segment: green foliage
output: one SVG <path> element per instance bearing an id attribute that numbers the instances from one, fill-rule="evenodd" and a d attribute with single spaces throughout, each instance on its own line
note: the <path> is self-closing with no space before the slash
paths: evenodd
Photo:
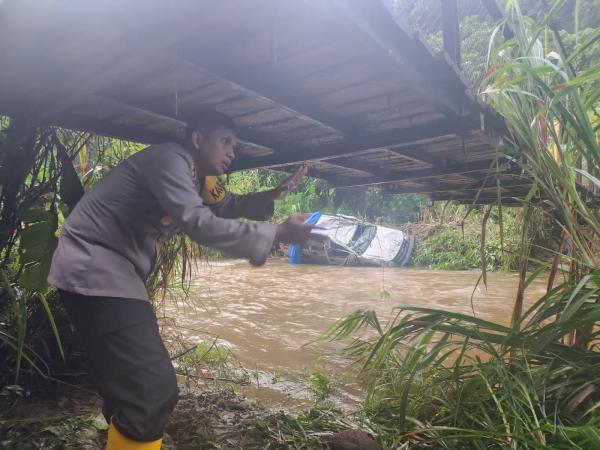
<path id="1" fill-rule="evenodd" d="M 580 72 L 588 70 L 600 61 L 600 25 L 595 28 L 587 28 L 582 30 L 575 34 L 571 34 L 565 31 L 559 32 L 562 39 L 568 55 L 573 55 L 576 49 L 580 49 L 575 56 L 570 62 L 575 71 Z M 583 47 L 586 42 L 590 42 L 589 46 Z"/>
<path id="2" fill-rule="evenodd" d="M 599 333 L 586 334 L 576 331 L 595 326 L 600 318 L 600 272 L 584 278 L 577 286 L 566 283 L 554 289 L 526 311 L 518 329 L 483 320 L 469 315 L 425 308 L 399 306 L 394 309 L 391 320 L 382 328 L 374 311 L 358 311 L 336 323 L 324 337 L 330 339 L 342 339 L 357 335 L 346 352 L 361 362 L 368 389 L 365 407 L 382 440 L 392 449 L 408 441 L 415 448 L 429 448 L 430 444 L 454 449 L 499 448 L 596 448 L 585 446 L 598 441 L 598 434 L 591 432 L 600 422 L 597 409 L 600 400 L 594 387 L 600 382 Z M 576 346 L 566 345 L 562 340 L 574 332 L 579 336 Z"/>
<path id="3" fill-rule="evenodd" d="M 217 346 L 213 341 L 212 343 L 206 342 L 201 342 L 196 347 L 194 351 L 194 355 L 199 363 L 213 367 L 217 366 L 221 366 L 232 361 L 233 359 L 231 352 L 228 348 Z"/>
<path id="4" fill-rule="evenodd" d="M 552 17 L 553 21 L 559 29 L 571 32 L 587 28 L 600 26 L 600 0 L 568 0 L 561 3 Z M 521 0 L 520 3 L 523 13 L 531 17 L 538 22 L 542 21 L 545 15 L 554 2 L 547 0 Z M 506 4 L 511 4 L 507 0 Z"/>
<path id="5" fill-rule="evenodd" d="M 83 134 L 52 128 L 36 128 L 23 121 L 17 121 L 2 117 L 0 123 L 0 271 L 2 280 L 0 294 L 0 361 L 3 367 L 13 367 L 3 372 L 4 377 L 12 373 L 18 378 L 23 364 L 45 378 L 48 370 L 39 349 L 48 355 L 49 344 L 41 341 L 47 336 L 38 338 L 28 321 L 39 311 L 45 314 L 48 328 L 53 336 L 58 354 L 64 359 L 63 347 L 58 325 L 54 317 L 56 310 L 55 295 L 49 295 L 50 289 L 46 281 L 50 268 L 51 259 L 58 241 L 58 235 L 61 222 L 84 193 L 82 179 L 88 187 L 103 170 L 108 160 L 118 162 L 127 152 L 123 149 L 128 147 L 111 139 L 94 139 Z M 102 163 L 93 160 L 98 157 Z"/>
<path id="6" fill-rule="evenodd" d="M 108 426 L 102 415 L 80 414 L 76 415 L 54 414 L 49 417 L 5 421 L 1 426 L 5 432 L 4 439 L 0 444 L 0 448 L 5 449 L 35 450 L 44 449 L 89 448 L 98 448 L 99 443 L 103 441 L 103 437 Z"/>
<path id="7" fill-rule="evenodd" d="M 38 130 L 22 122 L 3 121 L 2 138 L 0 146 L 0 177 L 1 181 L 0 202 L 2 209 L 0 215 L 0 271 L 4 296 L 0 295 L 0 340 L 4 345 L 0 346 L 0 360 L 5 364 L 9 361 L 14 361 L 15 380 L 19 376 L 23 362 L 42 375 L 43 360 L 26 344 L 29 314 L 37 300 L 42 304 L 61 354 L 62 346 L 51 310 L 45 296 L 48 287 L 46 281 L 52 255 L 57 242 L 56 234 L 58 223 L 56 188 L 57 178 L 55 151 L 56 133 L 52 129 Z"/>
<path id="8" fill-rule="evenodd" d="M 173 356 L 177 373 L 185 377 L 187 384 L 194 380 L 207 380 L 211 382 L 214 388 L 220 390 L 224 389 L 231 390 L 237 385 L 246 385 L 250 383 L 252 376 L 259 377 L 258 371 L 252 372 L 244 368 L 228 346 L 218 342 L 218 337 L 210 341 L 200 341 L 193 348 L 188 348 Z M 181 342 L 182 345 L 187 345 L 186 342 Z M 175 345 L 171 344 L 171 350 Z"/>
<path id="9" fill-rule="evenodd" d="M 46 279 L 50 270 L 50 264 L 53 253 L 58 243 L 58 239 L 56 233 L 58 226 L 58 216 L 56 211 L 40 209 L 28 209 L 20 216 L 24 226 L 20 233 L 19 246 L 19 259 L 24 268 L 18 281 L 21 287 L 34 291 L 39 291 L 44 292 L 48 287 Z"/>
<path id="10" fill-rule="evenodd" d="M 379 296 L 380 300 L 384 301 L 389 299 L 391 295 L 390 292 L 384 289 L 382 289 L 379 294 Z"/>
<path id="11" fill-rule="evenodd" d="M 488 67 L 487 58 L 489 40 L 495 25 L 480 0 L 459 0 L 460 37 L 461 41 L 461 69 L 474 88 L 478 86 Z M 574 42 L 583 42 L 600 28 L 600 0 L 570 0 L 564 2 L 553 15 L 553 23 L 561 33 L 569 54 L 574 47 Z M 422 33 L 433 48 L 437 51 L 442 51 L 443 45 L 440 0 L 391 0 L 392 9 L 401 21 L 405 22 Z M 552 4 L 552 0 L 521 0 L 519 3 L 524 13 L 541 22 Z M 600 52 L 597 43 L 594 47 L 576 58 L 575 66 L 579 71 L 598 61 Z M 510 1 L 498 2 L 500 7 L 510 5 Z"/>
<path id="12" fill-rule="evenodd" d="M 520 14 L 518 3 L 514 4 L 512 28 L 518 31 L 512 40 L 500 46 L 492 55 L 491 63 L 497 68 L 484 82 L 489 86 L 485 91 L 487 100 L 504 117 L 511 132 L 512 153 L 520 163 L 526 175 L 535 181 L 529 197 L 536 198 L 540 192 L 553 206 L 552 211 L 544 211 L 551 219 L 563 227 L 573 241 L 581 264 L 592 269 L 598 266 L 598 253 L 594 245 L 589 244 L 600 239 L 600 219 L 588 194 L 598 188 L 594 180 L 600 176 L 600 139 L 592 121 L 599 98 L 595 84 L 600 78 L 600 66 L 596 65 L 580 75 L 573 74 L 565 62 L 570 58 L 559 48 L 548 48 L 549 42 L 539 39 L 548 31 L 545 27 L 534 28 Z M 560 61 L 555 62 L 545 57 L 551 50 L 561 54 Z M 588 48 L 591 42 L 587 41 L 577 48 L 576 53 Z M 563 2 L 558 1 L 555 6 L 560 6 Z"/>
<path id="13" fill-rule="evenodd" d="M 318 371 L 311 371 L 306 378 L 306 382 L 308 390 L 320 401 L 324 400 L 331 395 L 332 391 L 332 386 L 330 378 Z"/>
<path id="14" fill-rule="evenodd" d="M 221 440 L 226 443 L 229 437 L 238 437 L 241 433 L 244 450 L 280 449 L 284 450 L 291 449 L 324 450 L 329 448 L 324 441 L 336 432 L 349 429 L 365 428 L 370 431 L 367 424 L 359 418 L 351 416 L 347 413 L 334 408 L 328 404 L 316 406 L 295 416 L 281 412 L 257 419 L 243 421 L 240 426 L 223 436 Z"/>
<path id="15" fill-rule="evenodd" d="M 452 205 L 457 209 L 453 212 L 455 216 L 451 223 L 438 225 L 435 230 L 427 239 L 417 242 L 413 262 L 415 266 L 428 267 L 432 269 L 451 270 L 467 270 L 481 268 L 481 223 L 483 215 L 481 211 L 473 211 L 469 213 L 469 218 L 463 222 L 464 215 L 468 212 L 468 206 Z M 501 215 L 498 209 L 494 208 L 486 226 L 486 234 L 484 246 L 487 270 L 514 270 L 518 268 L 519 228 L 521 223 L 518 216 L 518 210 L 511 208 L 504 208 Z M 538 242 L 543 246 L 548 238 L 544 236 L 538 236 Z"/>
<path id="16" fill-rule="evenodd" d="M 496 223 L 513 232 L 499 233 L 501 244 L 511 246 L 519 256 L 520 282 L 511 325 L 498 324 L 469 315 L 440 310 L 400 305 L 393 310 L 390 321 L 382 325 L 374 311 L 356 311 L 334 325 L 323 338 L 336 340 L 352 337 L 346 353 L 361 363 L 368 392 L 364 407 L 385 447 L 468 449 L 499 448 L 530 449 L 588 449 L 600 447 L 599 382 L 600 378 L 600 269 L 599 250 L 600 234 L 596 179 L 600 165 L 599 136 L 593 120 L 599 99 L 595 85 L 600 77 L 600 66 L 593 66 L 578 77 L 564 64 L 570 57 L 563 53 L 558 61 L 546 58 L 550 51 L 563 52 L 552 46 L 558 39 L 541 39 L 553 33 L 543 23 L 539 27 L 521 15 L 517 0 L 509 2 L 509 20 L 516 37 L 504 43 L 491 42 L 493 72 L 485 81 L 487 98 L 505 118 L 510 131 L 511 154 L 534 185 L 512 227 L 505 207 L 489 216 L 484 247 L 489 265 L 496 239 L 490 229 Z M 523 312 L 523 291 L 544 269 L 561 270 L 560 261 L 566 261 L 564 283 L 554 287 L 550 281 L 547 294 Z M 569 246 L 552 246 L 553 261 L 531 258 L 537 230 L 551 221 L 569 238 Z M 428 256 L 432 259 L 446 247 L 455 247 L 454 258 L 470 256 L 475 261 L 474 241 L 466 247 L 456 243 L 456 232 L 447 226 L 440 236 L 431 240 Z M 536 264 L 540 268 L 527 278 L 528 264 Z M 589 41 L 577 44 L 575 51 L 581 53 Z M 564 3 L 553 4 L 558 12 Z"/>
<path id="17" fill-rule="evenodd" d="M 417 219 L 420 210 L 421 196 L 414 194 L 389 194 L 377 187 L 337 190 L 329 188 L 324 181 L 308 177 L 303 184 L 287 195 L 286 199 L 276 200 L 274 217 L 277 221 L 281 220 L 292 214 L 319 211 L 336 214 L 346 214 L 365 218 L 372 221 L 390 224 L 398 224 Z M 275 188 L 282 181 L 289 175 L 266 170 L 250 170 L 231 174 L 227 181 L 228 189 L 232 192 L 242 194 Z"/>
<path id="18" fill-rule="evenodd" d="M 311 178 L 307 178 L 303 184 L 287 195 L 284 199 L 276 201 L 275 206 L 274 219 L 278 221 L 282 220 L 292 214 L 299 213 L 304 213 L 313 211 L 326 209 L 330 201 L 329 197 L 330 193 L 325 183 L 321 180 Z M 227 187 L 232 193 L 243 194 L 257 192 L 274 188 L 286 178 L 288 174 L 266 170 L 257 169 L 239 172 L 230 175 L 227 180 Z"/>
<path id="19" fill-rule="evenodd" d="M 461 71 L 466 75 L 473 86 L 478 86 L 488 66 L 487 62 L 488 40 L 494 28 L 494 24 L 488 20 L 484 20 L 479 16 L 475 15 L 471 15 L 463 18 L 460 23 L 461 43 Z"/>
<path id="20" fill-rule="evenodd" d="M 208 256 L 216 254 L 216 250 L 209 254 L 210 250 L 198 245 L 188 237 L 182 234 L 177 234 L 165 242 L 160 249 L 154 268 L 146 283 L 149 296 L 156 309 L 168 292 L 174 300 L 186 300 L 193 285 L 193 274 L 199 260 Z"/>
<path id="21" fill-rule="evenodd" d="M 333 202 L 334 212 L 344 214 L 359 216 L 371 221 L 387 224 L 400 224 L 417 219 L 421 208 L 422 197 L 417 194 L 390 194 L 377 187 L 368 187 L 364 188 L 356 188 L 340 190 L 335 192 L 333 198 Z"/>
<path id="22" fill-rule="evenodd" d="M 72 443 L 77 439 L 95 438 L 100 433 L 107 430 L 108 426 L 102 415 L 86 415 L 84 416 L 71 417 L 59 423 L 48 425 L 43 431 L 50 433 L 64 442 L 68 442 Z"/>
<path id="23" fill-rule="evenodd" d="M 433 269 L 454 270 L 463 270 L 474 269 L 480 267 L 479 240 L 477 235 L 469 233 L 463 236 L 461 230 L 445 225 L 431 237 L 425 241 L 418 243 L 413 261 L 413 265 L 429 267 Z"/>
<path id="24" fill-rule="evenodd" d="M 308 212 L 326 209 L 329 201 L 329 193 L 325 183 L 321 180 L 313 179 L 307 179 L 300 188 L 293 192 L 289 193 L 285 199 L 276 201 L 275 219 L 282 219 L 292 214 Z"/>

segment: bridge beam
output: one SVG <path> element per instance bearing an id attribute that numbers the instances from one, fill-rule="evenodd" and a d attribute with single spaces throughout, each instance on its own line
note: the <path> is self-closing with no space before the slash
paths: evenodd
<path id="1" fill-rule="evenodd" d="M 484 173 L 492 167 L 491 161 L 476 161 L 426 169 L 397 172 L 385 177 L 367 178 L 354 182 L 350 181 L 346 183 L 335 184 L 336 187 L 347 187 L 371 185 L 378 185 L 390 183 L 398 183 L 404 181 L 425 179 L 435 177 L 454 175 L 466 174 L 474 172 L 479 172 Z"/>
<path id="2" fill-rule="evenodd" d="M 400 146 L 414 146 L 438 140 L 443 137 L 459 135 L 468 130 L 478 130 L 479 116 L 466 116 L 458 120 L 442 120 L 406 129 L 383 133 L 364 135 L 359 136 L 350 141 L 346 141 L 314 147 L 283 148 L 273 155 L 256 158 L 246 158 L 235 160 L 231 168 L 231 171 L 260 168 L 273 168 L 297 164 L 310 161 L 324 161 L 331 159 L 347 157 L 369 152 L 378 149 L 390 150 L 402 155 L 404 150 Z M 410 152 L 407 148 L 406 152 L 409 158 L 419 159 L 418 152 Z"/>

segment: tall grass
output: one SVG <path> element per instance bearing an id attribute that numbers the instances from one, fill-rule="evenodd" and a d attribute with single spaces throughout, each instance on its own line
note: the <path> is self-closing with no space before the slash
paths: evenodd
<path id="1" fill-rule="evenodd" d="M 368 383 L 368 395 L 365 405 L 383 440 L 391 448 L 409 441 L 424 447 L 440 445 L 446 448 L 596 448 L 590 444 L 600 445 L 600 436 L 596 432 L 600 402 L 600 354 L 598 350 L 598 331 L 593 332 L 575 344 L 562 342 L 562 338 L 600 321 L 600 276 L 584 277 L 574 290 L 566 283 L 555 288 L 525 312 L 522 329 L 501 325 L 468 315 L 419 307 L 399 306 L 394 309 L 395 317 L 383 326 L 372 311 L 357 311 L 336 324 L 325 337 L 332 339 L 345 338 L 362 330 L 368 333 L 354 339 L 347 352 L 361 361 Z M 576 447 L 587 440 L 589 444 Z"/>
<path id="2" fill-rule="evenodd" d="M 600 221 L 593 194 L 600 190 L 600 145 L 598 139 L 596 108 L 600 100 L 598 85 L 600 78 L 600 65 L 597 61 L 580 75 L 575 74 L 570 66 L 570 62 L 595 42 L 592 38 L 578 46 L 572 55 L 564 55 L 559 34 L 550 25 L 553 12 L 565 2 L 557 1 L 540 26 L 534 26 L 522 15 L 517 1 L 509 1 L 507 21 L 515 31 L 515 37 L 495 48 L 490 46 L 490 66 L 495 68 L 483 82 L 483 97 L 505 118 L 510 130 L 509 142 L 512 155 L 518 159 L 526 177 L 533 181 L 531 196 L 539 192 L 545 203 L 543 210 L 563 229 L 573 243 L 573 259 L 580 267 L 595 268 L 600 264 L 600 254 L 595 243 L 600 235 Z M 600 37 L 600 28 L 594 35 L 596 40 Z"/>
<path id="3" fill-rule="evenodd" d="M 600 64 L 595 60 L 578 75 L 569 64 L 595 42 L 592 38 L 580 43 L 568 56 L 552 23 L 552 13 L 565 3 L 557 0 L 539 25 L 523 16 L 517 0 L 508 0 L 504 19 L 490 39 L 488 73 L 482 84 L 482 97 L 504 117 L 509 131 L 507 139 L 508 155 L 520 164 L 523 174 L 515 175 L 532 184 L 529 194 L 522 201 L 522 232 L 520 238 L 520 280 L 511 325 L 496 324 L 470 315 L 404 305 L 394 308 L 392 319 L 383 324 L 373 311 L 359 310 L 336 323 L 326 334 L 324 339 L 352 339 L 346 351 L 361 363 L 369 391 L 364 405 L 380 438 L 387 447 L 467 449 L 587 449 L 600 448 L 600 220 L 598 196 L 600 189 L 600 150 L 597 107 L 600 100 Z M 543 216 L 561 230 L 562 237 L 548 261 L 530 258 L 535 215 Z M 547 294 L 525 311 L 523 305 L 524 291 L 541 272 L 549 275 Z M 502 28 L 508 26 L 515 33 L 512 39 L 499 43 Z"/>

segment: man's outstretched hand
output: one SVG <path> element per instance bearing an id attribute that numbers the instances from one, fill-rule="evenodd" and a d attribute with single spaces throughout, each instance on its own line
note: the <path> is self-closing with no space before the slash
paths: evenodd
<path id="1" fill-rule="evenodd" d="M 286 179 L 276 187 L 273 191 L 274 199 L 282 199 L 293 189 L 302 182 L 308 171 L 308 167 L 305 165 L 301 165 L 291 176 Z"/>
<path id="2" fill-rule="evenodd" d="M 319 229 L 319 227 L 315 225 L 311 225 L 304 223 L 310 216 L 310 214 L 295 214 L 290 216 L 283 222 L 277 225 L 277 230 L 275 240 L 276 242 L 289 244 L 292 243 L 305 244 L 309 239 L 322 241 L 327 239 L 326 236 L 310 233 L 314 229 Z"/>

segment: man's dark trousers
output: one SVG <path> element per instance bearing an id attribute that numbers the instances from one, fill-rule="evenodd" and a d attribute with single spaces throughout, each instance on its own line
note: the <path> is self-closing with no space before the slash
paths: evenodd
<path id="1" fill-rule="evenodd" d="M 173 366 L 160 336 L 155 315 L 149 302 L 141 300 L 107 297 L 86 296 L 60 290 L 60 294 L 70 318 L 87 349 L 90 371 L 104 401 L 103 413 L 109 423 L 113 424 L 124 436 L 135 441 L 149 442 L 162 438 L 166 422 L 178 399 L 177 383 Z"/>

